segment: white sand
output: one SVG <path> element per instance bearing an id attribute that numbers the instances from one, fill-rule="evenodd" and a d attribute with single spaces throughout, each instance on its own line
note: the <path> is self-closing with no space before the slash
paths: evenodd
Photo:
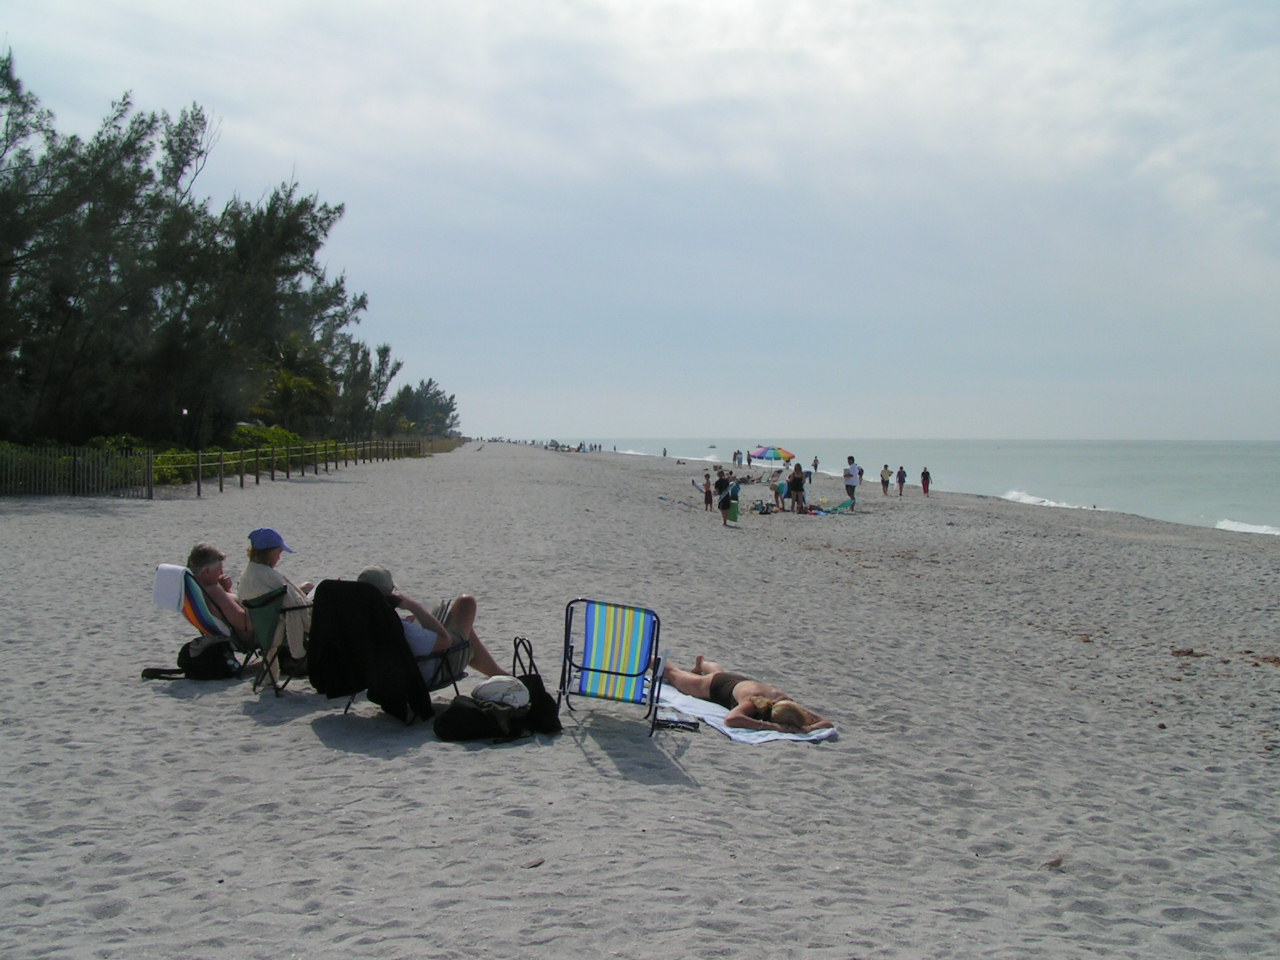
<path id="1" fill-rule="evenodd" d="M 866 958 L 1275 957 L 1280 931 L 1280 638 L 1280 539 L 1177 526 L 1112 514 L 1036 508 L 945 492 L 886 499 L 870 484 L 855 517 L 749 516 L 725 530 L 688 483 L 704 465 L 487 444 L 420 461 L 365 466 L 190 501 L 0 500 L 4 672 L 0 688 L 0 955 L 9 958 L 775 957 Z M 240 570 L 245 534 L 259 524 L 278 527 L 298 552 L 281 567 L 296 580 L 353 574 L 371 561 L 389 565 L 404 588 L 425 598 L 466 590 L 478 595 L 481 633 L 506 662 L 513 634 L 529 635 L 550 683 L 557 677 L 564 604 L 576 595 L 643 603 L 661 613 L 664 650 L 682 665 L 699 652 L 779 684 L 838 723 L 841 738 L 825 744 L 736 745 L 714 731 L 646 733 L 637 709 L 587 702 L 559 736 L 497 746 L 438 743 L 427 726 L 401 727 L 362 698 L 349 716 L 298 682 L 280 699 L 247 683 L 141 682 L 141 667 L 168 665 L 190 629 L 149 604 L 154 564 L 181 560 L 197 538 L 219 542 Z M 842 499 L 835 479 L 817 494 Z"/>

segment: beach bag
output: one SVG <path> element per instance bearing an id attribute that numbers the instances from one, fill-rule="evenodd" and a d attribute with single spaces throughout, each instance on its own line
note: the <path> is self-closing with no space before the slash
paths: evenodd
<path id="1" fill-rule="evenodd" d="M 489 740 L 495 743 L 507 742 L 524 735 L 525 731 L 524 719 L 529 707 L 516 708 L 508 704 L 479 700 L 467 695 L 459 695 L 443 710 L 437 713 L 432 727 L 438 739 L 451 742 L 481 740 Z"/>
<path id="2" fill-rule="evenodd" d="M 528 713 L 525 719 L 526 726 L 534 733 L 553 734 L 562 731 L 562 725 L 559 719 L 559 704 L 556 698 L 550 695 L 534 661 L 531 643 L 524 636 L 517 636 L 514 641 L 512 674 L 518 678 L 529 691 L 530 699 Z"/>
<path id="3" fill-rule="evenodd" d="M 240 676 L 241 667 L 229 640 L 206 637 L 199 637 L 182 645 L 177 657 L 177 669 L 155 668 L 145 668 L 141 675 L 143 679 L 173 679 L 212 680 L 231 679 Z"/>

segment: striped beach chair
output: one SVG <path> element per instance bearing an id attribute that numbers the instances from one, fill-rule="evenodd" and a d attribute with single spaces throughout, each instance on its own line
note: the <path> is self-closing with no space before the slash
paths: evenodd
<path id="1" fill-rule="evenodd" d="M 192 573 L 184 566 L 172 564 L 159 564 L 157 568 L 153 588 L 153 600 L 156 606 L 181 613 L 200 634 L 206 636 L 232 638 L 232 632 L 229 626 L 213 614 L 207 597 Z"/>
<path id="2" fill-rule="evenodd" d="M 229 640 L 233 651 L 242 656 L 241 670 L 259 650 L 253 637 L 241 637 L 213 613 L 209 599 L 191 571 L 185 566 L 173 564 L 158 564 L 153 585 L 153 602 L 159 608 L 180 613 L 203 637 Z"/>
<path id="3" fill-rule="evenodd" d="M 657 720 L 657 702 L 662 676 L 662 664 L 659 655 L 660 620 L 656 612 L 642 607 L 578 598 L 566 605 L 564 650 L 558 700 L 573 710 L 572 696 L 591 697 L 645 706 L 652 736 Z"/>

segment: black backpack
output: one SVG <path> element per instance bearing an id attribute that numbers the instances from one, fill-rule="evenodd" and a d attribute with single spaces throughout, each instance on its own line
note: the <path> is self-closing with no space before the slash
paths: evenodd
<path id="1" fill-rule="evenodd" d="M 528 706 L 516 708 L 506 704 L 477 700 L 467 695 L 459 695 L 444 709 L 436 714 L 433 726 L 437 738 L 444 741 L 462 741 L 487 739 L 497 743 L 507 742 L 525 735 L 525 718 L 528 713 Z"/>
<path id="2" fill-rule="evenodd" d="M 145 668 L 141 674 L 142 679 L 170 679 L 215 680 L 238 678 L 241 671 L 241 665 L 235 655 L 230 641 L 218 638 L 199 637 L 183 645 L 177 656 L 177 669 L 157 668 Z"/>

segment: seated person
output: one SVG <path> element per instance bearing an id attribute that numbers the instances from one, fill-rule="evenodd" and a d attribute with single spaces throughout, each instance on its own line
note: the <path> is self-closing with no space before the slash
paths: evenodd
<path id="1" fill-rule="evenodd" d="M 315 585 L 309 581 L 297 586 L 275 568 L 285 552 L 294 553 L 278 532 L 270 528 L 259 528 L 249 533 L 248 563 L 240 577 L 239 596 L 250 600 L 269 593 L 283 585 L 286 589 L 282 614 L 274 637 L 270 639 L 269 649 L 273 650 L 283 642 L 287 642 L 289 659 L 301 663 L 305 657 L 305 637 L 311 626 L 311 594 Z M 302 667 L 289 668 L 295 672 Z"/>
<path id="2" fill-rule="evenodd" d="M 503 675 L 507 672 L 500 668 L 474 631 L 477 608 L 474 596 L 463 594 L 441 606 L 443 621 L 417 601 L 397 589 L 389 571 L 381 567 L 368 567 L 358 575 L 358 580 L 376 586 L 396 610 L 405 610 L 409 615 L 400 617 L 406 640 L 416 658 L 450 650 L 464 643 L 469 644 L 470 653 L 467 665 L 486 676 Z M 419 662 L 428 688 L 438 686 L 445 663 L 438 659 Z"/>
<path id="3" fill-rule="evenodd" d="M 210 603 L 210 611 L 230 628 L 238 639 L 249 640 L 253 637 L 253 625 L 248 613 L 231 591 L 232 579 L 224 572 L 223 565 L 226 556 L 212 544 L 201 542 L 192 547 L 186 565 L 202 588 Z"/>
<path id="4" fill-rule="evenodd" d="M 776 687 L 725 670 L 717 663 L 707 661 L 699 654 L 691 671 L 682 670 L 667 662 L 664 669 L 664 679 L 682 693 L 723 706 L 730 711 L 724 721 L 726 726 L 755 730 L 769 730 L 793 733 L 805 733 L 834 726 L 830 721 L 802 707 Z"/>

